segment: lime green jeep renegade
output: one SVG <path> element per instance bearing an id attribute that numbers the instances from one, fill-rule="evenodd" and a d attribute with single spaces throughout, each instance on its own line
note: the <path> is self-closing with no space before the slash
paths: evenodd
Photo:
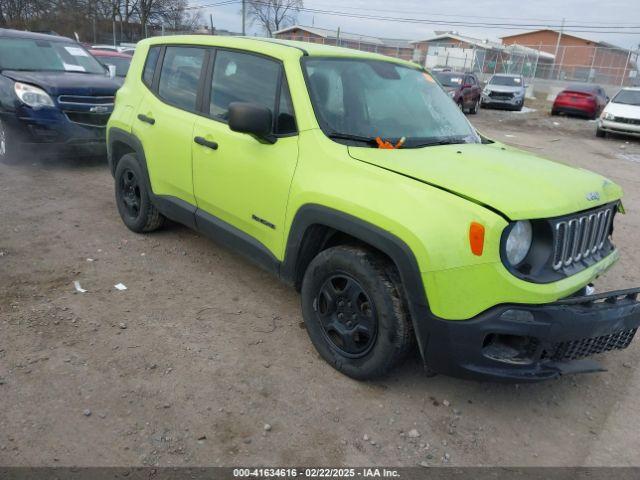
<path id="1" fill-rule="evenodd" d="M 600 370 L 590 355 L 629 346 L 640 320 L 636 289 L 594 295 L 590 283 L 619 258 L 611 239 L 615 215 L 622 212 L 620 187 L 599 175 L 548 161 L 486 139 L 478 134 L 431 75 L 414 64 L 374 54 L 311 44 L 260 39 L 195 36 L 157 38 L 140 42 L 108 125 L 109 165 L 114 176 L 117 207 L 125 225 L 136 233 L 156 230 L 168 218 L 191 227 L 240 252 L 301 291 L 302 310 L 308 334 L 321 356 L 337 370 L 360 380 L 381 376 L 400 363 L 417 345 L 428 371 L 473 378 L 520 381 L 543 380 L 567 373 Z"/>

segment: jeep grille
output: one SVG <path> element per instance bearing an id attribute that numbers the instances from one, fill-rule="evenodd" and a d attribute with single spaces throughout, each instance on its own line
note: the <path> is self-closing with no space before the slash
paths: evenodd
<path id="1" fill-rule="evenodd" d="M 557 271 L 564 268 L 598 254 L 608 242 L 614 213 L 615 205 L 608 205 L 602 208 L 589 211 L 557 221 L 554 225 L 553 269 Z"/>

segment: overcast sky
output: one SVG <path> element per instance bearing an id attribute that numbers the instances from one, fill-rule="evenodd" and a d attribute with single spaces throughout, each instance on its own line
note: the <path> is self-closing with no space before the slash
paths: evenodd
<path id="1" fill-rule="evenodd" d="M 564 16 L 567 25 L 584 25 L 567 30 L 593 30 L 597 32 L 574 32 L 577 36 L 608 42 L 627 48 L 637 48 L 640 41 L 640 0 L 449 0 L 445 1 L 413 0 L 304 0 L 304 6 L 310 9 L 335 11 L 358 15 L 439 21 L 446 23 L 458 21 L 472 23 L 529 24 L 559 26 Z M 374 19 L 366 19 L 307 12 L 301 12 L 296 23 L 334 29 L 339 27 L 346 32 L 385 37 L 413 39 L 431 37 L 435 30 L 455 30 L 460 33 L 481 38 L 497 39 L 502 36 L 518 32 L 542 28 L 537 26 L 508 28 L 502 26 L 479 28 L 466 25 L 434 25 Z M 209 13 L 213 13 L 214 27 L 237 31 L 241 30 L 240 2 L 236 3 L 202 10 L 204 20 L 208 22 Z M 639 33 L 628 34 L 605 32 L 617 31 L 619 26 L 636 26 L 625 30 Z M 217 0 L 189 0 L 192 5 L 214 4 Z M 260 33 L 256 26 L 248 28 L 249 34 Z"/>

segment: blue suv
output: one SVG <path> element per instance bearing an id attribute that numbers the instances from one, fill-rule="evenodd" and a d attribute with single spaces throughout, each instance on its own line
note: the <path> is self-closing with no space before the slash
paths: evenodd
<path id="1" fill-rule="evenodd" d="M 65 37 L 12 30 L 0 29 L 0 161 L 10 164 L 26 154 L 44 151 L 48 153 L 67 153 L 71 150 L 86 154 L 102 154 L 105 150 L 105 127 L 113 108 L 115 94 L 120 84 L 118 80 L 109 77 L 107 69 L 102 65 L 81 45 Z"/>

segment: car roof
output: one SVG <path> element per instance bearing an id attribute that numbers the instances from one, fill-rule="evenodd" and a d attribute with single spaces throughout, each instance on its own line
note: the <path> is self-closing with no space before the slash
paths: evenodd
<path id="1" fill-rule="evenodd" d="M 113 57 L 128 58 L 132 58 L 132 55 L 115 51 L 99 49 L 93 49 L 93 48 L 88 51 L 93 55 L 97 57 Z"/>
<path id="2" fill-rule="evenodd" d="M 340 57 L 379 60 L 410 66 L 414 68 L 420 68 L 417 64 L 385 55 L 340 47 L 296 41 L 257 37 L 223 36 L 191 35 L 155 37 L 140 41 L 139 44 L 158 45 L 168 44 L 191 45 L 200 45 L 216 47 L 235 48 L 256 52 L 282 59 L 295 56 L 324 57 Z"/>
<path id="3" fill-rule="evenodd" d="M 602 88 L 598 85 L 586 84 L 573 84 L 564 88 L 563 91 L 585 92 L 590 93 L 596 92 L 599 88 Z"/>
<path id="4" fill-rule="evenodd" d="M 498 77 L 507 77 L 516 78 L 520 78 L 523 76 L 519 74 L 497 73 L 495 74 L 494 74 L 491 76 Z"/>
<path id="5" fill-rule="evenodd" d="M 65 42 L 75 43 L 72 39 L 65 37 L 57 35 L 52 35 L 19 30 L 7 29 L 0 28 L 0 38 L 20 38 L 38 40 L 43 40 Z"/>

